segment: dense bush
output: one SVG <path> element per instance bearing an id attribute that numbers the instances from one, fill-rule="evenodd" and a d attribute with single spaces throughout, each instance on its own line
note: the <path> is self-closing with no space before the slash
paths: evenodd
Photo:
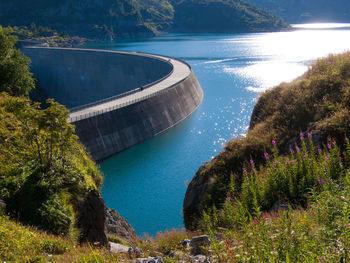
<path id="1" fill-rule="evenodd" d="M 314 148 L 311 139 L 307 142 L 303 141 L 303 148 L 292 151 L 288 157 L 280 156 L 276 147 L 272 155 L 264 154 L 268 165 L 257 168 L 252 161 L 244 173 L 244 180 L 241 195 L 233 199 L 229 191 L 223 208 L 218 211 L 214 209 L 211 215 L 205 214 L 205 223 L 210 234 L 226 228 L 224 242 L 218 243 L 213 236 L 213 248 L 222 262 L 346 262 L 350 260 L 350 168 L 349 158 L 350 154 L 350 142 L 346 140 L 346 151 L 342 153 L 334 142 L 330 141 L 323 150 Z M 285 206 L 268 213 L 262 210 L 269 210 L 278 199 L 290 204 L 289 208 Z M 308 208 L 305 210 L 300 209 L 300 204 Z"/>
<path id="2" fill-rule="evenodd" d="M 12 95 L 17 96 L 28 96 L 30 90 L 34 88 L 35 84 L 29 69 L 30 60 L 26 57 L 17 49 L 14 46 L 16 42 L 16 38 L 12 34 L 13 32 L 11 28 L 4 28 L 0 26 L 0 92 L 5 91 Z"/>
<path id="3" fill-rule="evenodd" d="M 67 122 L 68 110 L 53 100 L 48 100 L 49 107 L 40 110 L 38 103 L 31 103 L 28 99 L 12 97 L 4 93 L 0 97 L 0 156 L 0 198 L 6 202 L 8 211 L 14 216 L 25 222 L 39 226 L 54 233 L 61 233 L 68 234 L 75 222 L 74 206 L 87 195 L 88 191 L 99 187 L 101 183 L 101 176 L 93 161 L 86 155 L 76 136 L 72 125 Z"/>

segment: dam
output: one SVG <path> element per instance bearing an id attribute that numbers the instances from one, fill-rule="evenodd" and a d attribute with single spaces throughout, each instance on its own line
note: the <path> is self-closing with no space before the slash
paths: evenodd
<path id="1" fill-rule="evenodd" d="M 136 52 L 128 52 L 86 49 L 60 48 L 35 47 L 22 47 L 22 52 L 32 60 L 31 68 L 40 88 L 48 97 L 52 97 L 70 110 L 69 122 L 75 125 L 76 133 L 94 160 L 99 161 L 148 139 L 166 130 L 180 122 L 196 110 L 203 98 L 203 92 L 190 66 L 186 63 L 174 58 Z"/>

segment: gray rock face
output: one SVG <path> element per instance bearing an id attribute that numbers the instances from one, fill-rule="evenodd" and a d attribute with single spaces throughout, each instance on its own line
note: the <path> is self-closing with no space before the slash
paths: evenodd
<path id="1" fill-rule="evenodd" d="M 151 257 L 149 258 L 141 258 L 137 259 L 136 263 L 164 263 L 163 259 L 160 257 Z"/>
<path id="2" fill-rule="evenodd" d="M 207 163 L 201 166 L 188 186 L 185 196 L 183 204 L 183 211 L 184 221 L 186 229 L 192 230 L 196 230 L 197 224 L 198 219 L 199 219 L 202 212 L 204 206 L 203 202 L 210 186 L 209 176 L 204 176 L 202 173 L 206 170 L 206 166 L 210 163 Z"/>
<path id="3" fill-rule="evenodd" d="M 89 193 L 84 201 L 80 204 L 79 209 L 79 213 L 77 226 L 81 229 L 81 234 L 79 238 L 79 243 L 89 243 L 100 246 L 108 246 L 107 231 L 105 221 L 106 221 L 105 210 L 105 206 L 104 201 L 101 196 L 97 190 L 94 190 Z"/>
<path id="4" fill-rule="evenodd" d="M 120 237 L 126 241 L 132 243 L 138 241 L 139 239 L 135 231 L 131 225 L 121 216 L 114 210 L 112 209 L 106 208 L 106 218 L 107 232 L 113 234 L 114 234 Z"/>

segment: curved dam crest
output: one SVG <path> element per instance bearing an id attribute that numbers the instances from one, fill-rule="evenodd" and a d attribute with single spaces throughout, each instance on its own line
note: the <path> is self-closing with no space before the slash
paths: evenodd
<path id="1" fill-rule="evenodd" d="M 172 58 L 149 54 L 99 50 L 33 47 L 22 47 L 23 53 L 32 59 L 32 70 L 42 90 L 49 96 L 66 106 L 71 110 L 69 122 L 76 126 L 76 133 L 95 161 L 99 161 L 148 139 L 166 130 L 180 122 L 196 110 L 203 98 L 203 92 L 190 66 L 182 61 Z"/>

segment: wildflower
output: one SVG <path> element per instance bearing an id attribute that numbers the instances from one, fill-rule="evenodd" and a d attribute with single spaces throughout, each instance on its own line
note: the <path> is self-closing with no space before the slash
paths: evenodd
<path id="1" fill-rule="evenodd" d="M 326 180 L 322 178 L 318 178 L 317 180 L 320 185 L 322 185 L 326 183 Z"/>
<path id="2" fill-rule="evenodd" d="M 330 156 L 328 155 L 326 155 L 326 160 L 329 160 L 330 158 Z"/>
<path id="3" fill-rule="evenodd" d="M 229 201 L 227 202 L 231 201 L 231 197 L 229 196 L 227 196 L 226 201 Z"/>
<path id="4" fill-rule="evenodd" d="M 268 160 L 269 156 L 269 155 L 266 151 L 264 154 L 265 159 Z"/>
<path id="5" fill-rule="evenodd" d="M 246 169 L 244 168 L 242 168 L 242 172 L 245 173 L 246 173 Z"/>
<path id="6" fill-rule="evenodd" d="M 321 148 L 318 146 L 317 149 L 318 154 L 321 154 L 322 152 Z"/>
<path id="7" fill-rule="evenodd" d="M 274 140 L 272 140 L 272 145 L 275 146 L 276 146 L 276 141 Z"/>
<path id="8" fill-rule="evenodd" d="M 252 165 L 254 165 L 254 160 L 252 158 L 250 161 L 251 166 Z"/>
<path id="9" fill-rule="evenodd" d="M 308 139 L 310 139 L 311 141 L 312 137 L 312 135 L 309 131 L 308 135 Z"/>
<path id="10" fill-rule="evenodd" d="M 297 152 L 300 152 L 300 150 L 297 144 L 296 146 L 295 144 L 295 148 Z"/>
<path id="11" fill-rule="evenodd" d="M 304 136 L 303 132 L 300 132 L 300 140 L 303 141 L 304 140 Z"/>
<path id="12" fill-rule="evenodd" d="M 291 153 L 293 153 L 294 152 L 292 148 L 293 147 L 289 147 L 290 154 Z"/>
<path id="13" fill-rule="evenodd" d="M 330 149 L 332 148 L 332 144 L 331 143 L 327 143 L 327 148 Z"/>

